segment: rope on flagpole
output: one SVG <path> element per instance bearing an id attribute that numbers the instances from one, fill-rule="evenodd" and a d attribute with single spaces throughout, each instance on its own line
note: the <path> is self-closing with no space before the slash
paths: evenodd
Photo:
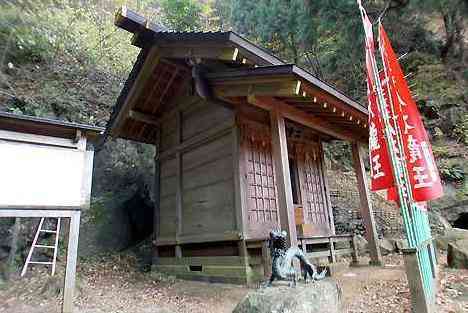
<path id="1" fill-rule="evenodd" d="M 373 25 L 377 23 L 380 23 L 381 19 L 383 19 L 383 18 L 385 15 L 390 6 L 391 1 L 388 1 L 387 3 L 380 14 L 379 15 L 375 22 L 374 21 Z"/>

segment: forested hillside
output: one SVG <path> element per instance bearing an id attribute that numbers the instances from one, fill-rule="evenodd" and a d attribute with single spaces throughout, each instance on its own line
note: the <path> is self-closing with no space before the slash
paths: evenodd
<path id="1" fill-rule="evenodd" d="M 9 1 L 2 0 L 0 6 L 0 110 L 105 126 L 114 104 L 138 52 L 130 43 L 130 36 L 113 25 L 114 14 L 118 7 L 124 4 L 170 30 L 204 31 L 233 30 L 272 51 L 288 62 L 296 63 L 321 79 L 333 84 L 354 98 L 365 104 L 365 88 L 363 58 L 363 32 L 358 9 L 355 0 L 128 0 L 80 0 Z M 363 2 L 373 20 L 380 15 L 398 54 L 402 55 L 401 61 L 432 139 L 439 168 L 446 184 L 447 196 L 433 205 L 440 208 L 455 206 L 467 209 L 468 189 L 465 176 L 468 171 L 467 153 L 468 137 L 468 73 L 467 30 L 468 2 L 463 0 L 370 0 Z M 91 218 L 99 221 L 105 218 L 107 212 L 126 206 L 150 206 L 148 193 L 152 156 L 152 148 L 115 140 L 97 155 Z M 331 150 L 332 162 L 343 163 L 342 154 Z M 107 235 L 117 243 L 120 238 Z"/>

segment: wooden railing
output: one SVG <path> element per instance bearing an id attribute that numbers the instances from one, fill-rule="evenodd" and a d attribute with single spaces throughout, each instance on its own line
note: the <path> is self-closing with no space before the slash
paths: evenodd
<path id="1" fill-rule="evenodd" d="M 337 235 L 314 237 L 308 237 L 298 238 L 298 243 L 306 255 L 310 259 L 319 258 L 323 258 L 328 257 L 329 263 L 335 263 L 337 256 L 347 255 L 351 255 L 353 263 L 358 263 L 358 254 L 355 237 L 354 235 L 349 234 L 347 235 Z M 314 248 L 313 246 L 320 244 L 328 244 L 328 248 L 325 250 L 323 248 L 317 251 L 313 251 Z M 349 247 L 342 248 L 334 244 L 342 242 L 349 242 Z M 312 251 L 306 252 L 311 249 Z"/>

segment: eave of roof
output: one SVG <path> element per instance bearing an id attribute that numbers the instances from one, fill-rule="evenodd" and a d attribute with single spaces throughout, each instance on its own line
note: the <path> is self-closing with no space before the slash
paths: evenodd
<path id="1" fill-rule="evenodd" d="M 6 119 L 14 121 L 18 123 L 23 123 L 34 124 L 38 126 L 38 127 L 43 126 L 47 126 L 51 125 L 56 126 L 63 128 L 77 130 L 82 130 L 87 132 L 91 132 L 99 134 L 105 131 L 105 128 L 83 124 L 50 119 L 48 118 L 44 118 L 32 116 L 18 114 L 6 112 L 0 112 L 0 122 L 2 119 Z"/>
<path id="2" fill-rule="evenodd" d="M 259 58 L 272 65 L 282 65 L 286 64 L 284 61 L 269 52 L 265 49 L 257 45 L 242 37 L 238 34 L 232 31 L 222 32 L 169 32 L 154 32 L 152 38 L 152 39 L 156 45 L 172 42 L 181 42 L 190 41 L 205 42 L 229 44 L 241 49 L 243 49 L 252 56 Z"/>
<path id="3" fill-rule="evenodd" d="M 95 144 L 101 137 L 105 129 L 104 128 L 87 125 L 37 117 L 4 112 L 0 112 L 0 130 L 10 131 L 22 133 L 70 139 L 76 139 L 78 131 L 85 135 L 89 142 Z"/>
<path id="4" fill-rule="evenodd" d="M 116 26 L 134 34 L 134 38 L 132 42 L 136 46 L 142 48 L 147 45 L 155 45 L 171 42 L 198 41 L 199 42 L 213 42 L 231 44 L 245 50 L 250 54 L 272 65 L 282 65 L 286 63 L 265 49 L 253 43 L 232 31 L 201 32 L 199 31 L 186 32 L 170 31 L 160 26 L 153 23 L 137 13 L 123 6 L 116 12 L 115 23 Z"/>
<path id="5" fill-rule="evenodd" d="M 301 79 L 321 89 L 347 104 L 361 113 L 368 115 L 367 108 L 344 94 L 327 83 L 317 78 L 308 72 L 300 68 L 293 64 L 286 64 L 284 65 L 266 66 L 246 69 L 207 74 L 207 78 L 242 78 L 256 76 L 266 76 L 273 75 L 277 76 L 284 75 L 294 75 L 299 79 Z"/>

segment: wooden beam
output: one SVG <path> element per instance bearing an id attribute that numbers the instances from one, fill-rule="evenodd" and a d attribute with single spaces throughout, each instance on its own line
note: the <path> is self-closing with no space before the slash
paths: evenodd
<path id="1" fill-rule="evenodd" d="M 159 237 L 155 245 L 160 246 L 170 246 L 178 244 L 200 243 L 213 242 L 233 241 L 237 241 L 241 239 L 241 234 L 236 231 L 228 231 L 221 233 L 209 233 L 194 235 L 183 235 L 176 239 L 173 237 Z"/>
<path id="2" fill-rule="evenodd" d="M 80 211 L 76 211 L 72 213 L 70 220 L 67 254 L 66 270 L 65 274 L 64 295 L 62 310 L 62 313 L 73 313 L 73 305 L 75 285 L 76 275 L 77 254 L 78 246 L 79 233 L 80 221 Z"/>
<path id="3" fill-rule="evenodd" d="M 130 110 L 129 113 L 129 117 L 134 120 L 148 124 L 156 126 L 159 126 L 158 119 L 156 118 L 152 115 L 144 113 L 134 110 Z"/>
<path id="4" fill-rule="evenodd" d="M 263 83 L 241 84 L 232 85 L 230 84 L 211 84 L 212 90 L 215 96 L 222 97 L 229 97 L 248 96 L 249 94 L 253 94 L 259 96 L 268 96 L 272 97 L 279 96 L 294 96 L 297 84 L 297 82 L 292 80 L 285 82 Z"/>
<path id="5" fill-rule="evenodd" d="M 209 46 L 193 45 L 187 45 L 181 46 L 180 43 L 177 43 L 173 45 L 167 44 L 159 45 L 158 47 L 160 55 L 165 58 L 184 59 L 191 58 L 212 59 L 224 61 L 236 61 L 238 56 L 235 52 L 236 48 L 216 45 Z"/>
<path id="6" fill-rule="evenodd" d="M 357 180 L 360 199 L 361 211 L 366 231 L 366 238 L 369 244 L 371 264 L 376 265 L 383 265 L 383 262 L 379 246 L 379 241 L 375 223 L 370 193 L 368 186 L 365 168 L 364 165 L 364 153 L 361 144 L 354 142 L 352 144 L 352 153 L 356 176 Z"/>
<path id="7" fill-rule="evenodd" d="M 124 104 L 122 108 L 119 112 L 113 125 L 114 125 L 111 131 L 111 136 L 117 137 L 120 131 L 123 126 L 125 118 L 129 115 L 129 111 L 132 110 L 142 91 L 146 86 L 146 82 L 151 76 L 160 59 L 160 56 L 156 47 L 155 46 L 148 49 L 151 49 L 145 59 L 144 63 L 127 96 Z"/>
<path id="8" fill-rule="evenodd" d="M 52 146 L 57 146 L 71 148 L 78 148 L 78 143 L 74 139 L 70 139 L 55 137 L 39 135 L 23 133 L 12 131 L 0 130 L 0 140 L 4 140 L 22 142 L 30 143 L 47 145 Z"/>
<path id="9" fill-rule="evenodd" d="M 248 98 L 248 102 L 268 111 L 272 110 L 273 106 L 276 106 L 279 111 L 285 118 L 318 131 L 334 137 L 338 139 L 350 141 L 360 140 L 364 141 L 364 140 L 352 134 L 347 131 L 341 130 L 327 122 L 315 116 L 308 114 L 285 103 L 276 99 L 269 97 L 262 97 L 254 95 L 250 95 Z"/>
<path id="10" fill-rule="evenodd" d="M 340 110 L 343 110 L 356 116 L 363 119 L 367 119 L 367 114 L 361 111 L 350 106 L 347 102 L 344 95 L 336 95 L 338 94 L 333 95 L 329 92 L 324 91 L 324 90 L 314 86 L 313 88 L 311 84 L 303 84 L 303 90 L 309 95 L 318 95 L 320 102 L 326 102 L 330 105 L 335 107 Z M 331 89 L 338 93 L 341 93 L 335 89 Z M 328 89 L 333 87 L 327 86 L 327 90 Z"/>
<path id="11" fill-rule="evenodd" d="M 51 210 L 45 209 L 23 209 L 19 208 L 15 209 L 5 209 L 1 208 L 0 211 L 0 218 L 3 217 L 70 217 L 74 212 L 79 210 L 60 210 L 56 209 Z"/>
<path id="12" fill-rule="evenodd" d="M 158 264 L 159 255 L 158 250 L 156 243 L 159 237 L 160 233 L 160 198 L 160 181 L 161 183 L 160 174 L 161 164 L 159 158 L 160 148 L 161 130 L 159 127 L 157 130 L 155 141 L 154 173 L 153 198 L 154 199 L 153 232 L 153 255 L 152 259 L 154 264 Z"/>
<path id="13" fill-rule="evenodd" d="M 293 246 L 297 246 L 297 238 L 294 214 L 294 208 L 292 194 L 292 190 L 290 178 L 288 152 L 285 124 L 285 120 L 278 109 L 274 107 L 274 109 L 270 111 L 270 122 L 272 142 L 272 155 L 274 163 L 275 174 L 275 178 L 277 189 L 278 211 L 279 211 L 281 229 L 287 231 L 288 235 L 287 243 L 289 247 Z"/>
<path id="14" fill-rule="evenodd" d="M 234 124 L 234 120 L 228 120 L 214 127 L 207 132 L 196 135 L 172 148 L 166 151 L 162 152 L 160 156 L 160 160 L 163 160 L 176 154 L 193 148 L 202 144 L 213 141 L 219 138 L 228 134 L 232 131 L 232 128 Z"/>

